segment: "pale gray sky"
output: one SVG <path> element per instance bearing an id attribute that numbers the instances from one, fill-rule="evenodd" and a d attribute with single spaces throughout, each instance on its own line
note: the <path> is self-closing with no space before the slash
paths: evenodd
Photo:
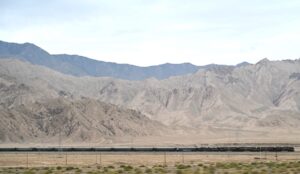
<path id="1" fill-rule="evenodd" d="M 254 63 L 261 59 L 266 57 L 272 60 L 285 59 L 295 59 L 300 57 L 300 0 L 253 0 L 249 1 L 243 0 L 159 0 L 46 0 L 0 0 L 0 40 L 12 42 L 31 42 L 43 48 L 52 54 L 59 53 L 78 54 L 100 60 L 145 66 L 169 62 L 176 63 L 188 62 L 198 65 L 213 63 L 224 64 L 234 64 L 244 61 Z"/>

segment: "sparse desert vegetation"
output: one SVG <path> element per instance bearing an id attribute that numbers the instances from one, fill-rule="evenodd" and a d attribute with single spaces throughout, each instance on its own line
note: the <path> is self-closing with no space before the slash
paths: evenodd
<path id="1" fill-rule="evenodd" d="M 24 167 L 18 167 L 0 168 L 0 173 L 12 173 L 35 174 L 58 174 L 62 173 L 71 174 L 77 174 L 81 173 L 92 174 L 99 174 L 103 173 L 114 174 L 120 174 L 124 173 L 129 174 L 141 174 L 145 173 L 148 174 L 155 173 L 162 174 L 166 173 L 187 174 L 216 174 L 214 173 L 223 174 L 228 174 L 232 173 L 243 174 L 251 174 L 284 173 L 295 174 L 300 172 L 300 161 L 280 161 L 276 162 L 270 161 L 264 161 L 262 162 L 225 162 L 190 164 L 161 165 L 143 166 L 145 165 L 115 165 L 101 166 L 97 165 L 85 166 L 71 166 L 43 167 L 32 167 L 28 168 Z"/>
<path id="2" fill-rule="evenodd" d="M 300 156 L 298 152 L 294 152 L 290 153 L 278 153 L 278 158 L 276 159 L 273 153 L 265 154 L 267 155 L 260 158 L 260 153 L 233 153 L 227 154 L 203 153 L 188 153 L 184 155 L 184 162 L 182 157 L 182 153 L 166 153 L 166 159 L 162 153 L 105 153 L 101 155 L 101 157 L 91 153 L 69 153 L 66 160 L 66 153 L 59 154 L 53 153 L 38 154 L 34 153 L 28 154 L 28 164 L 27 161 L 27 154 L 9 153 L 0 153 L 0 173 L 41 174 L 58 174 L 62 173 L 71 174 L 81 174 L 79 173 L 94 174 L 106 173 L 113 174 L 120 174 L 124 173 L 129 174 L 150 174 L 154 173 L 159 174 L 169 173 L 184 174 L 207 174 L 212 173 L 225 174 L 236 173 L 240 174 L 289 173 L 300 173 Z"/>
<path id="3" fill-rule="evenodd" d="M 271 152 L 217 152 L 189 152 L 181 153 L 171 152 L 167 153 L 157 152 L 106 152 L 99 153 L 87 152 L 34 152 L 28 153 L 4 152 L 0 153 L 0 167 L 55 167 L 59 168 L 68 166 L 93 165 L 103 165 L 112 168 L 119 164 L 123 169 L 127 170 L 128 166 L 125 165 L 137 165 L 143 167 L 158 165 L 162 166 L 178 164 L 177 168 L 182 169 L 187 168 L 189 164 L 199 164 L 200 166 L 208 162 L 216 162 L 218 166 L 222 166 L 224 162 L 234 162 L 232 163 L 245 162 L 270 161 L 300 161 L 300 151 L 294 152 L 277 152 L 279 153 Z"/>

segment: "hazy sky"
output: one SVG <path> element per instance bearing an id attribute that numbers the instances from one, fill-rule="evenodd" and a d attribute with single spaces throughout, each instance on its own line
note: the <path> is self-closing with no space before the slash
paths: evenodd
<path id="1" fill-rule="evenodd" d="M 57 53 L 79 54 L 100 60 L 122 63 L 127 63 L 144 66 L 169 62 L 174 63 L 190 62 L 198 65 L 213 63 L 224 64 L 234 64 L 244 61 L 254 63 L 261 59 L 266 57 L 272 60 L 285 59 L 295 59 L 300 57 L 300 0 L 294 0 L 195 0 L 100 0 L 0 0 L 0 40 L 12 42 L 31 42 L 43 48 L 52 54 Z"/>

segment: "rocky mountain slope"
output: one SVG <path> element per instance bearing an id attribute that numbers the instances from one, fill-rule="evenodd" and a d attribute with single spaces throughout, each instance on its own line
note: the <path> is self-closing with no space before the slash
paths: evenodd
<path id="1" fill-rule="evenodd" d="M 116 106 L 117 105 L 103 103 L 98 100 L 85 97 L 74 97 L 69 93 L 62 91 L 58 91 L 50 87 L 48 88 L 39 84 L 31 83 L 24 83 L 10 73 L 5 73 L 6 69 L 2 67 L 2 62 L 1 60 L 0 87 L 0 114 L 1 118 L 0 127 L 0 142 L 4 143 L 15 142 L 23 143 L 34 142 L 58 142 L 58 138 L 61 138 L 63 142 L 104 142 L 109 140 L 113 137 L 132 136 L 147 136 L 160 135 L 169 131 L 167 128 L 159 122 L 151 120 L 144 115 L 137 111 Z M 15 61 L 9 61 L 10 64 Z"/>
<path id="2" fill-rule="evenodd" d="M 23 107 L 14 107 L 10 112 L 21 114 L 27 113 L 28 117 L 40 112 L 40 110 L 35 111 L 34 108 L 40 108 L 39 104 L 49 105 L 60 102 L 64 103 L 63 108 L 71 108 L 68 113 L 72 112 L 93 120 L 93 130 L 79 129 L 89 132 L 84 135 L 92 135 L 100 124 L 96 113 L 102 113 L 98 110 L 99 106 L 106 105 L 118 108 L 125 108 L 137 110 L 130 114 L 127 109 L 122 110 L 129 115 L 124 118 L 121 125 L 126 127 L 119 128 L 114 125 L 112 129 L 120 135 L 155 135 L 163 137 L 160 133 L 171 129 L 174 136 L 181 134 L 187 137 L 195 135 L 206 137 L 225 137 L 232 138 L 238 136 L 246 136 L 250 139 L 259 137 L 265 140 L 277 141 L 280 136 L 289 138 L 285 135 L 293 135 L 287 141 L 292 140 L 299 136 L 300 116 L 300 60 L 271 61 L 264 59 L 254 65 L 247 65 L 233 67 L 215 66 L 205 69 L 201 69 L 197 73 L 160 80 L 154 78 L 141 81 L 130 81 L 111 78 L 87 77 L 76 77 L 62 74 L 41 66 L 33 65 L 29 63 L 11 59 L 4 59 L 0 61 L 1 92 L 1 112 L 6 114 L 7 120 L 12 117 L 7 114 L 12 103 L 31 108 L 31 112 L 25 110 L 17 111 Z M 19 84 L 12 89 L 17 88 L 18 90 L 11 92 L 4 91 L 8 87 L 7 77 Z M 80 105 L 89 105 L 89 100 L 96 104 L 83 111 L 75 106 Z M 97 134 L 110 136 L 114 133 L 109 129 L 104 128 Z M 18 92 L 23 88 L 33 91 L 34 95 L 28 92 Z M 51 113 L 46 108 L 43 114 L 50 118 Z M 110 119 L 107 115 L 103 113 L 103 119 Z M 139 123 L 146 123 L 145 127 L 141 128 Z M 130 123 L 135 119 L 139 120 L 136 124 Z M 140 115 L 140 119 L 134 117 L 130 115 Z M 2 130 L 9 124 L 1 125 Z M 115 125 L 115 120 L 110 122 Z M 74 136 L 78 135 L 74 130 Z M 196 143 L 196 139 L 190 143 Z M 100 102 L 111 103 L 104 104 Z"/>

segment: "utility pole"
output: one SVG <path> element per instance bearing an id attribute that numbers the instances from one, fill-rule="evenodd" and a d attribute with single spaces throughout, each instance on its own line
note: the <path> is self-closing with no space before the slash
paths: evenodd
<path id="1" fill-rule="evenodd" d="M 26 163 L 27 169 L 29 166 L 29 161 L 28 152 L 26 152 Z"/>
<path id="2" fill-rule="evenodd" d="M 260 160 L 262 159 L 261 155 L 262 157 L 261 150 L 261 144 L 260 147 Z"/>
<path id="3" fill-rule="evenodd" d="M 99 161 L 101 167 L 102 164 L 102 155 L 100 151 L 100 155 L 99 158 L 100 156 Z"/>
<path id="4" fill-rule="evenodd" d="M 265 151 L 265 160 L 267 160 L 267 151 Z"/>
<path id="5" fill-rule="evenodd" d="M 166 166 L 166 152 L 164 152 L 164 166 Z"/>

